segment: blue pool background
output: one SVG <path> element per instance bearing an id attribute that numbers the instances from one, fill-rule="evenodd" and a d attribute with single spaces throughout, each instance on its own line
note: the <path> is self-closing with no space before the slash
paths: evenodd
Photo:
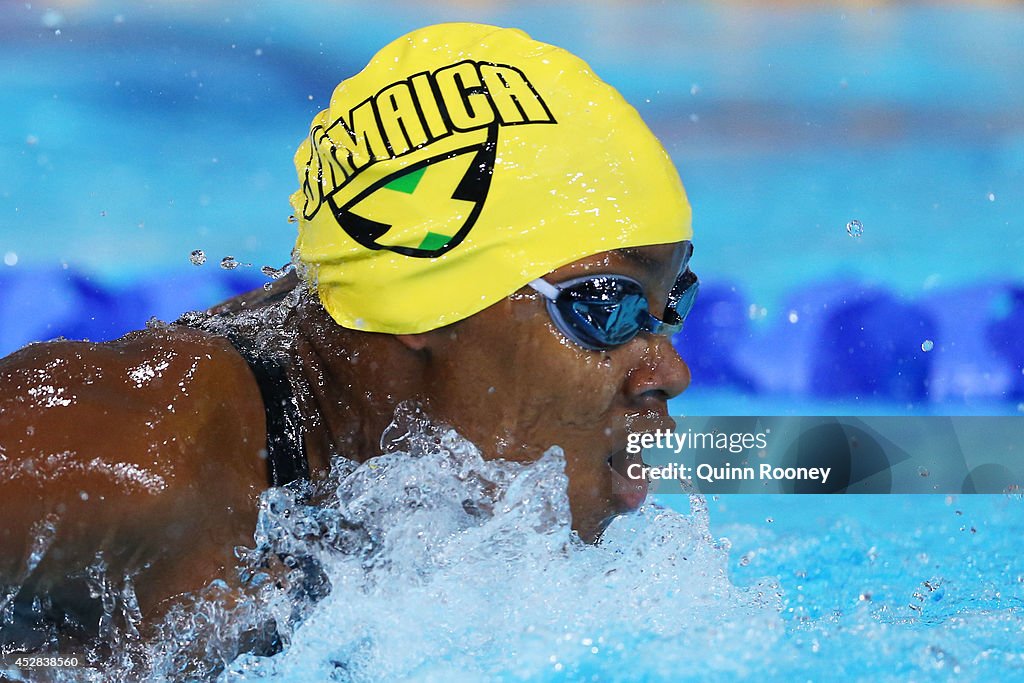
<path id="1" fill-rule="evenodd" d="M 0 19 L 0 355 L 53 336 L 106 340 L 143 325 L 152 314 L 165 320 L 267 282 L 258 267 L 286 263 L 294 237 L 287 197 L 297 184 L 290 156 L 337 81 L 359 69 L 379 46 L 411 28 L 443 20 L 469 19 L 519 27 L 579 53 L 639 109 L 674 157 L 694 204 L 702 298 L 678 344 L 693 369 L 694 386 L 671 406 L 685 414 L 1024 414 L 1024 7 L 1015 4 L 810 7 L 788 3 L 774 9 L 740 3 L 384 3 L 359 0 L 341 3 L 149 2 L 7 3 Z M 1021 673 L 1020 616 L 1024 571 L 1016 542 L 1024 528 L 1020 498 L 1003 496 L 837 497 L 728 496 L 708 501 L 713 531 L 732 540 L 729 569 L 737 585 L 768 575 L 779 579 L 790 658 L 769 662 L 768 678 L 869 677 L 881 661 L 896 679 L 954 675 L 954 658 L 969 679 Z M 216 264 L 227 255 L 253 266 L 223 271 Z M 188 261 L 195 248 L 210 256 L 201 268 Z M 864 236 L 852 238 L 845 226 L 861 220 Z M 681 496 L 664 496 L 663 504 L 686 508 Z"/>
<path id="2" fill-rule="evenodd" d="M 54 336 L 104 340 L 141 326 L 151 314 L 166 320 L 266 281 L 257 268 L 286 263 L 294 236 L 287 197 L 296 184 L 290 158 L 312 115 L 325 105 L 335 81 L 359 69 L 379 46 L 408 29 L 442 20 L 469 19 L 516 26 L 582 54 L 641 111 L 676 160 L 694 205 L 698 267 L 704 283 L 700 305 L 678 344 L 694 370 L 694 387 L 673 409 L 688 414 L 801 412 L 1017 414 L 1024 394 L 1024 67 L 1024 11 L 1018 6 L 762 7 L 706 4 L 468 3 L 207 3 L 202 5 L 71 2 L 7 5 L 0 23 L 0 161 L 0 354 Z M 228 255 L 253 266 L 221 272 L 217 262 Z M 211 257 L 200 269 L 187 260 L 195 248 Z M 846 233 L 851 220 L 863 223 L 862 238 Z"/>

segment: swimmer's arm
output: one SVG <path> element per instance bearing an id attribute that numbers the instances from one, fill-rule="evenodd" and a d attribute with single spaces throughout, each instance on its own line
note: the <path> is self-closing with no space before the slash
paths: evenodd
<path id="1" fill-rule="evenodd" d="M 69 571 L 80 568 L 101 552 L 112 573 L 138 572 L 134 583 L 144 612 L 172 594 L 200 588 L 214 578 L 230 578 L 233 545 L 251 544 L 258 493 L 266 486 L 265 462 L 258 456 L 266 438 L 260 393 L 245 363 L 224 340 L 175 329 L 137 333 L 108 344 L 62 342 L 34 345 L 0 361 L 0 545 L 0 584 L 26 581 L 42 590 L 61 584 Z M 48 543 L 46 526 L 54 528 Z"/>

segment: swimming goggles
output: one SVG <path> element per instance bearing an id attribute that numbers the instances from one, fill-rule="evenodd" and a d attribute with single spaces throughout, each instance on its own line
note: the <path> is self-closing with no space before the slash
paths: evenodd
<path id="1" fill-rule="evenodd" d="M 553 285 L 540 277 L 528 285 L 545 297 L 548 314 L 563 335 L 579 345 L 590 350 L 607 350 L 627 343 L 641 332 L 671 336 L 681 330 L 684 321 L 693 306 L 698 291 L 698 278 L 686 264 L 669 294 L 667 307 L 662 320 L 652 315 L 642 285 L 631 277 L 615 274 L 598 274 L 583 276 Z"/>

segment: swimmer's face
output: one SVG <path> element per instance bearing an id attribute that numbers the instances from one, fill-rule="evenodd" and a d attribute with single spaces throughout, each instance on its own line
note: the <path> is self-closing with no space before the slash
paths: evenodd
<path id="1" fill-rule="evenodd" d="M 430 357 L 428 402 L 433 415 L 453 425 L 480 447 L 486 457 L 523 461 L 537 460 L 552 444 L 565 449 L 573 526 L 584 540 L 595 540 L 612 517 L 639 506 L 647 490 L 615 472 L 625 473 L 627 433 L 674 427 L 665 403 L 688 387 L 691 373 L 666 336 L 641 333 L 624 345 L 605 351 L 589 351 L 568 340 L 551 321 L 541 295 L 528 288 L 457 324 L 427 334 Z M 685 254 L 684 242 L 601 253 L 555 270 L 544 279 L 554 284 L 587 274 L 613 273 L 631 276 L 643 285 L 652 312 L 660 318 Z"/>

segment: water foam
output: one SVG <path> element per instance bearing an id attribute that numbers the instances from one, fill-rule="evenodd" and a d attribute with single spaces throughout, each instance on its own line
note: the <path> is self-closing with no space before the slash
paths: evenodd
<path id="1" fill-rule="evenodd" d="M 238 647 L 273 623 L 274 657 L 243 653 L 221 672 L 221 680 L 379 680 L 410 676 L 421 679 L 530 679 L 546 674 L 629 678 L 637 661 L 643 661 L 646 674 L 669 677 L 692 666 L 695 653 L 701 653 L 702 669 L 746 673 L 783 633 L 777 588 L 769 583 L 739 588 L 727 580 L 727 544 L 712 539 L 703 502 L 698 496 L 689 515 L 649 505 L 612 523 L 597 546 L 584 545 L 571 530 L 563 454 L 556 446 L 530 464 L 483 460 L 475 447 L 452 430 L 433 425 L 412 406 L 403 406 L 382 439 L 386 454 L 360 465 L 337 457 L 325 482 L 295 484 L 264 493 L 253 549 L 239 552 L 251 592 L 230 608 L 224 605 L 224 588 L 174 612 L 149 653 L 153 674 L 174 677 L 203 670 L 212 674 Z M 205 664 L 185 658 L 169 642 L 204 642 Z"/>

